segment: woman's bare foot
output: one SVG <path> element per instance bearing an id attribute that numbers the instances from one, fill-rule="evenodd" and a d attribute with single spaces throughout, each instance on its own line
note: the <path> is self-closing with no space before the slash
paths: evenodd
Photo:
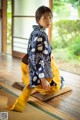
<path id="1" fill-rule="evenodd" d="M 13 111 L 22 112 L 25 106 L 25 104 L 21 103 L 20 105 L 20 103 L 16 101 L 14 104 L 7 107 L 8 110 Z"/>

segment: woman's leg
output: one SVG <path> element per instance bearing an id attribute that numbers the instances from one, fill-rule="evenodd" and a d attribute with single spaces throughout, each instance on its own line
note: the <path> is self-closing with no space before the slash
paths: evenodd
<path id="1" fill-rule="evenodd" d="M 39 86 L 35 88 L 35 90 L 43 94 L 51 94 L 51 93 L 55 94 L 60 88 L 61 84 L 61 80 L 60 76 L 59 71 L 54 61 L 52 59 L 51 62 L 52 70 L 54 77 L 53 78 L 54 82 L 58 85 L 56 86 L 51 86 L 51 91 L 44 90 L 40 84 Z M 14 103 L 12 107 L 8 108 L 11 110 L 13 110 L 17 111 L 22 112 L 30 95 L 32 94 L 30 93 L 34 90 L 33 89 L 32 87 L 31 89 L 29 84 L 26 88 L 25 87 L 22 93 L 18 98 L 15 103 Z M 29 81 L 30 83 L 29 76 L 29 72 L 27 71 L 28 78 L 26 77 Z M 52 79 L 48 79 L 48 80 L 50 83 Z"/>
<path id="2" fill-rule="evenodd" d="M 14 104 L 10 107 L 7 108 L 10 110 L 22 112 L 23 111 L 27 101 L 29 97 L 30 96 L 33 89 L 34 88 L 29 87 L 31 86 L 29 85 L 26 87 L 25 87 L 22 93 L 17 99 Z"/>
<path id="3" fill-rule="evenodd" d="M 21 61 L 21 66 L 22 78 L 22 82 L 26 85 L 28 85 L 30 82 L 30 78 L 28 65 L 22 62 Z"/>

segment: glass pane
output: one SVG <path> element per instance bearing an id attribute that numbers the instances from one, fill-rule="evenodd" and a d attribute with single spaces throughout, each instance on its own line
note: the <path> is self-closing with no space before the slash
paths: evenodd
<path id="1" fill-rule="evenodd" d="M 25 38 L 29 38 L 30 34 L 32 30 L 32 25 L 36 24 L 35 21 L 35 19 L 33 18 L 29 18 L 25 17 L 27 18 L 23 17 L 24 18 L 18 17 L 20 18 L 16 17 L 14 19 L 14 31 L 13 35 L 18 37 Z"/>
<path id="2" fill-rule="evenodd" d="M 25 15 L 30 16 L 33 15 L 31 16 L 35 15 L 35 12 L 38 7 L 42 5 L 50 6 L 49 5 L 49 0 L 14 0 L 14 15 L 20 15 L 24 16 Z"/>
<path id="3" fill-rule="evenodd" d="M 53 53 L 55 58 L 55 60 L 57 63 L 60 69 L 70 72 L 75 73 L 80 75 L 80 13 L 79 4 L 80 6 L 79 2 L 76 2 L 77 0 L 75 2 L 74 6 L 72 3 L 71 3 L 67 1 L 63 2 L 64 1 L 54 0 L 53 13 L 54 11 L 53 16 L 54 14 L 53 21 L 53 31 L 52 46 L 54 49 Z"/>
<path id="4" fill-rule="evenodd" d="M 20 52 L 25 53 L 27 52 L 28 40 L 16 38 L 13 38 L 13 50 L 16 51 Z"/>

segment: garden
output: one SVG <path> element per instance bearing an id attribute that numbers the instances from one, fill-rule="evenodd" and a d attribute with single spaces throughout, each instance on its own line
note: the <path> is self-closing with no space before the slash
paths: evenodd
<path id="1" fill-rule="evenodd" d="M 80 1 L 78 0 L 54 0 L 53 11 L 53 28 L 52 39 L 52 43 L 53 53 L 55 60 L 57 63 L 60 69 L 68 71 L 72 73 L 79 74 L 80 74 Z"/>

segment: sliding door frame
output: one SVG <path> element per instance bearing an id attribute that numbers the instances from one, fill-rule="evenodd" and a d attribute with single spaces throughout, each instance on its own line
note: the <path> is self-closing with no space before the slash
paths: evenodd
<path id="1" fill-rule="evenodd" d="M 15 57 L 21 58 L 26 54 L 24 53 L 18 52 L 13 50 L 13 41 L 14 35 L 13 37 L 14 24 L 14 18 L 17 17 L 24 17 L 28 18 L 26 17 L 32 18 L 36 16 L 15 16 L 14 13 L 14 0 L 12 0 L 12 56 Z M 48 36 L 51 43 L 52 35 L 52 24 L 48 31 Z M 53 0 L 49 0 L 49 7 L 52 9 Z M 20 38 L 23 39 L 25 38 Z M 16 37 L 16 36 L 15 35 L 15 37 Z"/>

